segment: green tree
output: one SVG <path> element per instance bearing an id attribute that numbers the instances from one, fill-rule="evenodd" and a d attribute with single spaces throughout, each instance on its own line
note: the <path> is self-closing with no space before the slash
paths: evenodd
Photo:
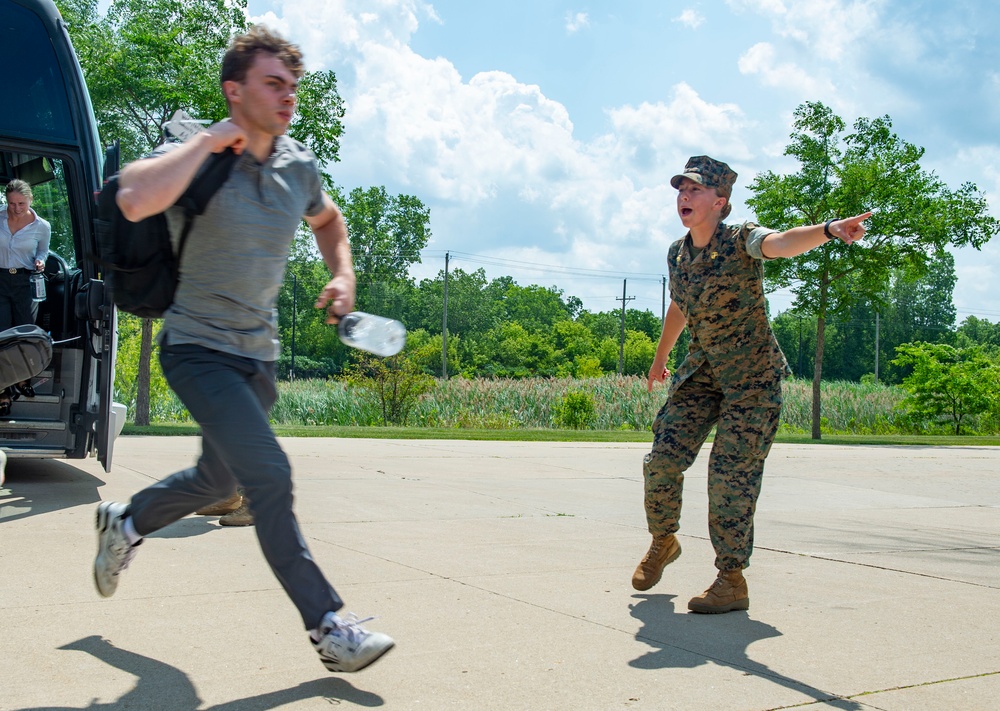
<path id="1" fill-rule="evenodd" d="M 545 376 L 571 375 L 571 367 L 562 354 L 556 350 L 550 331 L 530 331 L 518 322 L 506 322 L 490 330 L 480 341 L 479 362 L 479 372 L 492 377 L 524 378 L 538 375 Z"/>
<path id="2" fill-rule="evenodd" d="M 99 15 L 97 0 L 60 0 L 57 4 L 66 21 L 83 68 L 103 142 L 119 141 L 123 161 L 137 159 L 162 141 L 163 126 L 179 108 L 194 116 L 213 121 L 226 116 L 226 106 L 218 85 L 218 67 L 232 34 L 247 28 L 245 0 L 113 0 L 104 16 Z M 141 325 L 141 343 L 136 378 L 136 405 L 133 415 L 137 424 L 149 424 L 153 323 L 146 318 Z"/>
<path id="3" fill-rule="evenodd" d="M 428 375 L 436 375 L 441 372 L 442 350 L 442 339 L 441 334 L 430 334 L 425 329 L 418 329 L 409 331 L 407 339 L 407 346 L 410 359 L 415 363 Z M 458 351 L 463 345 L 461 336 L 455 335 L 448 338 L 448 358 L 449 370 L 458 373 L 463 373 L 464 366 Z"/>
<path id="4" fill-rule="evenodd" d="M 953 256 L 946 251 L 932 256 L 925 274 L 914 274 L 900 267 L 893 271 L 887 301 L 880 314 L 880 379 L 892 383 L 899 383 L 906 372 L 891 364 L 898 345 L 911 342 L 953 342 L 956 313 L 953 301 L 954 288 L 957 281 Z"/>
<path id="5" fill-rule="evenodd" d="M 277 303 L 279 334 L 282 350 L 280 361 L 280 376 L 291 375 L 293 347 L 296 358 L 295 377 L 328 377 L 340 372 L 349 360 L 349 349 L 339 341 L 336 329 L 327 324 L 325 310 L 315 308 L 316 296 L 329 281 L 330 273 L 320 255 L 311 231 L 303 224 L 297 231 L 291 249 L 286 273 Z"/>
<path id="6" fill-rule="evenodd" d="M 567 320 L 558 322 L 553 327 L 556 348 L 564 354 L 567 359 L 573 361 L 582 356 L 590 356 L 595 352 L 596 341 L 594 335 L 586 326 L 576 321 Z"/>
<path id="7" fill-rule="evenodd" d="M 995 351 L 1000 348 L 1000 322 L 994 324 L 988 320 L 979 318 L 975 316 L 968 316 L 957 329 L 957 338 L 959 345 L 982 345 L 988 350 Z"/>
<path id="8" fill-rule="evenodd" d="M 245 0 L 113 0 L 103 16 L 98 13 L 98 0 L 59 0 L 57 4 L 65 17 L 84 71 L 102 137 L 106 144 L 119 140 L 123 159 L 127 161 L 143 156 L 162 141 L 164 125 L 179 108 L 198 118 L 213 121 L 226 117 L 226 104 L 219 88 L 219 68 L 222 56 L 232 36 L 248 28 Z"/>
<path id="9" fill-rule="evenodd" d="M 795 258 L 772 260 L 765 265 L 767 284 L 773 288 L 789 287 L 795 296 L 794 309 L 817 317 L 813 380 L 812 438 L 820 439 L 820 394 L 827 318 L 844 314 L 852 305 L 866 301 L 881 309 L 893 269 L 902 265 L 916 274 L 926 271 L 930 256 L 939 254 L 949 245 L 968 245 L 979 248 L 1000 231 L 1000 223 L 988 214 L 986 201 L 973 183 L 966 183 L 956 190 L 949 189 L 937 176 L 919 166 L 924 150 L 895 136 L 889 117 L 856 120 L 851 134 L 844 136 L 845 123 L 821 102 L 801 104 L 795 111 L 794 131 L 784 153 L 799 160 L 800 171 L 784 176 L 768 171 L 757 175 L 750 186 L 753 195 L 747 202 L 763 225 L 782 230 L 799 225 L 820 223 L 830 218 L 873 211 L 865 243 L 851 246 L 835 241 Z"/>
<path id="10" fill-rule="evenodd" d="M 379 408 L 384 425 L 406 425 L 410 414 L 421 396 L 432 389 L 435 383 L 432 377 L 422 372 L 419 366 L 411 360 L 404 351 L 388 358 L 381 358 L 368 354 L 361 354 L 357 362 L 348 369 L 348 382 L 357 387 L 375 400 Z"/>
<path id="11" fill-rule="evenodd" d="M 571 309 L 562 298 L 563 291 L 554 287 L 542 287 L 537 285 L 523 286 L 511 283 L 503 295 L 502 305 L 506 313 L 506 320 L 519 323 L 526 329 L 532 332 L 553 327 L 558 322 L 571 319 Z"/>
<path id="12" fill-rule="evenodd" d="M 646 376 L 655 355 L 656 343 L 652 341 L 646 333 L 641 331 L 626 330 L 626 334 L 623 352 L 623 375 L 631 375 Z"/>
<path id="13" fill-rule="evenodd" d="M 812 361 L 815 350 L 816 317 L 793 310 L 788 310 L 777 315 L 771 323 L 772 329 L 795 377 L 804 378 L 813 371 Z"/>
<path id="14" fill-rule="evenodd" d="M 952 422 L 956 436 L 962 434 L 962 425 L 967 418 L 986 413 L 994 407 L 1000 387 L 1000 365 L 990 360 L 979 347 L 955 348 L 946 344 L 917 343 L 902 344 L 897 349 L 896 365 L 913 368 L 911 374 L 904 379 L 902 384 L 909 394 L 900 405 L 918 418 Z"/>
<path id="15" fill-rule="evenodd" d="M 228 115 L 219 83 L 220 60 L 233 35 L 248 30 L 246 0 L 112 0 L 104 16 L 99 13 L 97 0 L 56 0 L 66 20 L 83 68 L 103 140 L 108 144 L 119 140 L 123 162 L 133 160 L 149 152 L 163 140 L 163 128 L 178 109 L 210 123 Z M 305 73 L 300 82 L 298 111 L 288 131 L 292 137 L 306 144 L 323 164 L 337 160 L 344 111 L 333 71 Z M 142 323 L 140 353 L 136 377 L 137 400 L 134 414 L 136 423 L 148 425 L 153 323 L 147 319 Z M 326 188 L 333 188 L 329 175 L 324 173 Z"/>
<path id="16" fill-rule="evenodd" d="M 858 382 L 863 375 L 874 372 L 875 352 L 875 310 L 868 302 L 860 302 L 840 310 L 835 317 L 827 321 L 825 333 L 826 343 L 824 350 L 824 379 L 843 380 Z"/>
<path id="17" fill-rule="evenodd" d="M 420 252 L 431 237 L 429 210 L 416 197 L 407 195 L 391 196 L 382 185 L 365 189 L 359 187 L 352 190 L 340 206 L 345 218 L 351 239 L 352 256 L 358 279 L 358 301 L 374 312 L 385 313 L 386 286 L 402 281 L 408 281 L 409 266 L 420 261 Z"/>

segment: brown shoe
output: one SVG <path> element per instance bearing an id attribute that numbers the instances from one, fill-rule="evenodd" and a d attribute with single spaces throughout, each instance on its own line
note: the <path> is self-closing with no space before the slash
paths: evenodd
<path id="1" fill-rule="evenodd" d="M 199 509 L 195 513 L 195 515 L 210 516 L 221 516 L 237 510 L 241 506 L 243 498 L 238 491 L 230 497 Z"/>
<path id="2" fill-rule="evenodd" d="M 254 519 L 249 507 L 249 501 L 246 497 L 242 497 L 242 501 L 239 507 L 235 510 L 222 516 L 219 520 L 219 524 L 223 526 L 250 526 L 254 525 Z"/>
<path id="3" fill-rule="evenodd" d="M 749 604 L 748 587 L 741 570 L 720 571 L 717 578 L 709 588 L 702 594 L 691 599 L 688 604 L 688 608 L 691 612 L 712 614 L 740 610 L 748 610 Z"/>
<path id="4" fill-rule="evenodd" d="M 678 540 L 674 534 L 669 534 L 665 536 L 654 537 L 648 551 L 634 572 L 632 579 L 632 585 L 636 590 L 643 591 L 648 590 L 659 582 L 664 568 L 679 557 L 681 550 Z"/>

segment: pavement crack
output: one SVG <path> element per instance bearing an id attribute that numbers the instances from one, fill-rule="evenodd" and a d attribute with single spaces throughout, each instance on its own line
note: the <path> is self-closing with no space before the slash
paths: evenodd
<path id="1" fill-rule="evenodd" d="M 786 550 L 772 547 L 756 546 L 756 550 L 765 550 L 772 552 L 853 566 L 862 567 L 936 580 L 992 590 L 1000 589 L 998 586 L 925 573 L 869 563 L 854 561 L 849 561 L 834 557 Z M 943 549 L 946 550 L 997 550 L 992 547 L 981 547 L 983 548 L 960 549 Z"/>
<path id="2" fill-rule="evenodd" d="M 819 699 L 803 703 L 769 708 L 767 711 L 785 711 L 798 708 L 807 708 L 821 702 L 841 700 L 863 703 L 865 707 L 878 710 L 883 708 L 874 705 L 864 699 L 869 696 L 945 684 L 995 676 L 1000 675 L 1000 671 L 983 673 L 898 686 L 862 692 L 848 696 L 837 696 L 824 700 Z"/>

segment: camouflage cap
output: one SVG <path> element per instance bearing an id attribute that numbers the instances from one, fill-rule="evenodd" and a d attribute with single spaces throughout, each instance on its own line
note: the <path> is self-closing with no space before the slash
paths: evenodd
<path id="1" fill-rule="evenodd" d="M 716 189 L 719 194 L 727 197 L 731 195 L 737 175 L 727 164 L 706 156 L 694 156 L 689 159 L 682 174 L 676 175 L 669 181 L 674 188 L 678 188 L 682 179 L 687 178 L 702 185 Z"/>

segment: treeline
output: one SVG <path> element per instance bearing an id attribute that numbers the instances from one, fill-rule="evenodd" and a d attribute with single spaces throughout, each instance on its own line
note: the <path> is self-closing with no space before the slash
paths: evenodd
<path id="1" fill-rule="evenodd" d="M 897 347 L 910 343 L 946 344 L 963 350 L 979 346 L 996 357 L 1000 346 L 1000 325 L 971 315 L 957 325 L 953 296 L 956 280 L 953 256 L 944 251 L 932 259 L 927 270 L 916 274 L 903 268 L 895 269 L 884 291 L 884 297 L 877 305 L 867 300 L 835 311 L 827 319 L 825 331 L 823 379 L 858 382 L 867 378 L 890 384 L 900 384 L 912 371 L 911 367 L 892 363 L 898 356 Z M 790 310 L 779 314 L 772 320 L 772 327 L 795 375 L 804 378 L 812 377 L 815 363 L 817 318 Z"/>
<path id="2" fill-rule="evenodd" d="M 523 286 L 506 276 L 488 280 L 483 269 L 469 272 L 456 268 L 447 274 L 447 376 L 511 378 L 542 377 L 595 377 L 606 374 L 644 375 L 648 370 L 660 332 L 661 318 L 648 311 L 631 310 L 615 311 L 594 313 L 583 309 L 580 300 L 553 287 Z M 279 300 L 279 326 L 282 349 L 279 370 L 284 377 L 335 377 L 359 355 L 339 343 L 335 330 L 324 324 L 323 315 L 311 306 L 326 276 L 321 264 L 311 261 L 303 249 L 292 264 Z M 445 365 L 442 334 L 445 304 L 444 271 L 434 278 L 415 281 L 404 278 L 372 282 L 359 272 L 357 309 L 400 319 L 409 329 L 406 355 L 427 374 L 443 377 Z"/>
<path id="3" fill-rule="evenodd" d="M 519 285 L 509 276 L 487 279 L 485 271 L 454 269 L 447 274 L 448 376 L 507 378 L 546 377 L 590 378 L 605 374 L 646 375 L 662 328 L 660 315 L 646 310 L 627 309 L 619 310 L 592 312 L 582 308 L 581 300 L 553 287 Z M 913 342 L 941 343 L 960 347 L 981 346 L 1000 350 L 1000 325 L 972 316 L 958 326 L 952 298 L 955 278 L 953 257 L 945 252 L 934 259 L 930 271 L 918 278 L 901 269 L 894 272 L 881 304 L 860 304 L 831 315 L 826 323 L 823 380 L 861 381 L 876 376 L 883 383 L 900 384 L 911 368 L 893 364 L 897 346 Z M 322 378 L 337 377 L 358 355 L 343 345 L 311 304 L 327 277 L 324 268 L 304 238 L 296 251 L 278 304 L 282 351 L 280 370 L 283 377 Z M 358 309 L 401 319 L 409 331 L 406 355 L 426 373 L 440 378 L 443 372 L 442 342 L 445 274 L 443 270 L 435 277 L 417 282 L 406 278 L 372 281 L 359 272 Z M 818 319 L 786 310 L 775 317 L 771 324 L 794 373 L 800 377 L 812 377 Z M 687 353 L 688 335 L 685 331 L 671 356 L 673 366 Z M 292 372 L 293 332 L 295 360 Z"/>

